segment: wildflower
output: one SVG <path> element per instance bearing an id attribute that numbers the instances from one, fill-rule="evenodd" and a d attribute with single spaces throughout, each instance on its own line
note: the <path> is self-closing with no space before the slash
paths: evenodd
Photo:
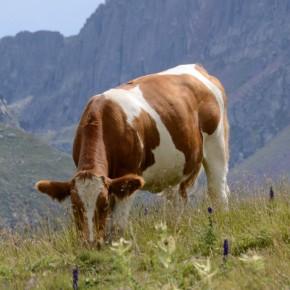
<path id="1" fill-rule="evenodd" d="M 167 225 L 165 223 L 161 222 L 157 224 L 155 224 L 155 230 L 162 232 L 165 232 L 167 229 Z"/>
<path id="2" fill-rule="evenodd" d="M 273 200 L 274 198 L 274 192 L 272 186 L 270 188 L 269 197 L 270 195 L 270 200 Z"/>
<path id="3" fill-rule="evenodd" d="M 78 279 L 79 271 L 77 266 L 75 269 L 74 267 L 72 274 L 73 272 L 73 289 L 76 290 L 78 289 Z"/>
<path id="4" fill-rule="evenodd" d="M 110 247 L 111 250 L 115 252 L 119 255 L 121 256 L 130 250 L 131 246 L 132 246 L 132 242 L 128 241 L 123 238 L 120 238 L 119 242 L 112 242 L 112 247 Z"/>
<path id="5" fill-rule="evenodd" d="M 223 245 L 223 256 L 225 262 L 227 258 L 229 253 L 229 244 L 227 239 L 225 239 Z"/>
<path id="6" fill-rule="evenodd" d="M 176 249 L 176 244 L 175 240 L 173 236 L 169 236 L 165 238 L 164 238 L 156 244 L 158 245 L 158 246 L 162 251 L 167 253 L 171 255 L 172 254 L 173 254 Z"/>
<path id="7" fill-rule="evenodd" d="M 161 238 L 154 246 L 157 250 L 157 255 L 159 260 L 163 266 L 164 267 L 167 269 L 169 268 L 173 261 L 173 253 L 175 252 L 176 248 L 176 242 L 173 236 L 169 236 L 166 234 L 162 233 L 160 238 Z"/>
<path id="8" fill-rule="evenodd" d="M 209 217 L 208 215 L 209 223 L 210 228 L 214 227 L 213 226 L 212 216 L 213 210 L 211 207 L 208 207 L 208 211 Z"/>

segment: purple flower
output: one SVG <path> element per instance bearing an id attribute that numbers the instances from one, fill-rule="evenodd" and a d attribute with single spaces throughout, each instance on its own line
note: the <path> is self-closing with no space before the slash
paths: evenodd
<path id="1" fill-rule="evenodd" d="M 227 239 L 225 239 L 223 245 L 223 256 L 225 261 L 228 256 L 229 252 L 229 243 Z"/>
<path id="2" fill-rule="evenodd" d="M 274 198 L 274 192 L 272 186 L 270 188 L 269 197 L 270 195 L 270 200 L 273 200 Z"/>
<path id="3" fill-rule="evenodd" d="M 208 207 L 208 213 L 211 214 L 213 213 L 213 209 L 210 207 Z"/>
<path id="4" fill-rule="evenodd" d="M 75 267 L 73 270 L 72 275 L 73 273 L 73 289 L 76 290 L 78 289 L 78 279 L 79 271 L 78 267 Z"/>

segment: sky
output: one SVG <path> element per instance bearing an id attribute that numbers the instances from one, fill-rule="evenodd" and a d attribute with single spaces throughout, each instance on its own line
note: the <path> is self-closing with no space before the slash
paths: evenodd
<path id="1" fill-rule="evenodd" d="M 0 0 L 0 38 L 4 36 L 12 36 L 21 31 L 27 30 L 33 32 L 39 30 L 45 30 L 58 31 L 67 36 L 77 34 L 84 24 L 87 18 L 95 11 L 99 4 L 104 2 L 104 0 Z"/>

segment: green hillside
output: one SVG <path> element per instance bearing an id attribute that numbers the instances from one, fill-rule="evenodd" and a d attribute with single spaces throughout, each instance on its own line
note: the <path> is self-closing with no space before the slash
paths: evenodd
<path id="1" fill-rule="evenodd" d="M 33 188 L 34 183 L 39 179 L 48 178 L 58 178 L 62 179 L 67 178 L 73 173 L 73 164 L 69 156 L 52 148 L 28 134 L 14 128 L 5 127 L 4 125 L 0 125 L 0 224 L 10 225 L 14 226 L 18 224 L 22 225 L 24 223 L 35 224 L 39 219 L 39 215 L 46 215 L 50 216 L 61 207 L 51 201 L 46 197 L 36 192 Z"/>
<path id="2" fill-rule="evenodd" d="M 290 125 L 283 130 L 269 142 L 268 142 L 266 146 L 259 150 L 253 155 L 234 168 L 230 173 L 230 176 L 234 179 L 241 181 L 247 179 L 252 179 L 256 181 L 262 181 L 270 178 L 274 180 L 281 177 L 290 177 Z"/>

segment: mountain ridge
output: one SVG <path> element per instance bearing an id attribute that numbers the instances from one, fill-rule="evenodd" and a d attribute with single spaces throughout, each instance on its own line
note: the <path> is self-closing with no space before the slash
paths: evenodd
<path id="1" fill-rule="evenodd" d="M 290 101 L 287 93 L 290 88 L 290 54 L 289 49 L 290 39 L 289 2 L 285 0 L 277 2 L 268 0 L 246 3 L 240 0 L 213 1 L 187 0 L 173 1 L 111 0 L 99 6 L 88 19 L 78 35 L 66 38 L 59 33 L 42 31 L 34 33 L 23 32 L 13 37 L 0 39 L 0 92 L 7 100 L 9 105 L 29 96 L 33 96 L 33 101 L 22 110 L 20 117 L 20 125 L 27 130 L 37 132 L 62 128 L 76 123 L 89 97 L 140 75 L 159 71 L 183 63 L 202 63 L 209 72 L 217 76 L 225 86 L 229 96 L 229 111 L 231 127 L 231 141 L 232 165 L 245 159 L 264 146 L 282 130 L 290 124 Z"/>

